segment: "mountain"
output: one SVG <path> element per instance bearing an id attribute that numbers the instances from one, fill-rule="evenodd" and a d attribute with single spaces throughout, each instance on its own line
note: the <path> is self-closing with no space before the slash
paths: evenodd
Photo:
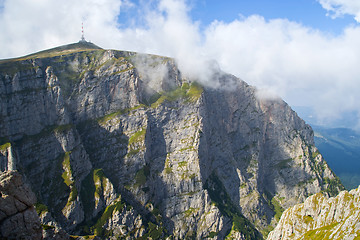
<path id="1" fill-rule="evenodd" d="M 313 239 L 346 239 L 351 240 L 360 238 L 360 226 L 359 222 L 360 214 L 360 188 L 349 191 L 342 191 L 338 196 L 330 198 L 320 193 L 314 195 L 306 199 L 304 203 L 296 205 L 286 210 L 283 214 L 277 226 L 269 235 L 267 239 L 272 240 Z"/>
<path id="2" fill-rule="evenodd" d="M 313 126 L 315 133 L 315 144 L 320 151 L 323 155 L 331 168 L 338 175 L 342 182 L 348 190 L 356 188 L 360 185 L 360 134 L 353 130 L 345 128 L 328 128 L 316 126 Z"/>
<path id="3" fill-rule="evenodd" d="M 48 57 L 53 57 L 70 53 L 73 53 L 79 51 L 90 50 L 101 49 L 103 49 L 98 46 L 90 42 L 84 41 L 80 41 L 77 43 L 75 43 L 61 46 L 41 51 L 27 55 L 26 56 L 12 59 L 8 59 L 0 60 L 0 63 L 4 64 L 9 63 L 17 62 L 18 61 L 32 59 Z M 6 65 L 2 67 L 6 67 L 8 65 Z"/>
<path id="4" fill-rule="evenodd" d="M 331 168 L 340 179 L 341 181 L 348 190 L 356 188 L 360 185 L 360 135 L 358 131 L 352 129 L 356 129 L 358 124 L 358 118 L 356 112 L 345 112 L 341 117 L 326 121 L 319 119 L 318 115 L 314 109 L 307 107 L 302 107 L 296 106 L 294 108 L 299 115 L 309 124 L 311 125 L 315 133 L 315 144 L 316 146 L 325 158 Z"/>
<path id="5" fill-rule="evenodd" d="M 108 238 L 155 239 L 170 237 L 174 239 L 202 238 L 225 239 L 262 239 L 277 224 L 283 210 L 302 202 L 309 196 L 322 191 L 334 196 L 344 188 L 314 145 L 313 130 L 281 99 L 268 100 L 257 97 L 255 88 L 248 85 L 242 80 L 218 70 L 211 75 L 206 82 L 189 79 L 180 71 L 173 59 L 159 56 L 112 50 L 106 50 L 77 43 L 45 51 L 25 57 L 0 61 L 0 170 L 4 172 L 16 170 L 22 175 L 37 197 L 36 207 L 44 230 L 46 239 L 61 238 L 65 232 L 75 237 L 79 236 Z"/>
<path id="6" fill-rule="evenodd" d="M 1 239 L 42 239 L 42 229 L 39 218 L 35 210 L 34 205 L 36 202 L 36 197 L 29 187 L 29 186 L 24 183 L 20 174 L 14 171 L 9 171 L 4 173 L 0 173 L 0 191 L 1 195 L 0 202 L 0 235 Z"/>

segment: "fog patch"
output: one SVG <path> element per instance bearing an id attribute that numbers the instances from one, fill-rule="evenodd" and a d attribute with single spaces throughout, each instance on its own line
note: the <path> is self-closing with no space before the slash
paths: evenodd
<path id="1" fill-rule="evenodd" d="M 162 83 L 168 79 L 168 67 L 167 62 L 169 59 L 164 57 L 148 55 L 144 54 L 135 54 L 131 59 L 136 67 L 137 71 L 139 72 L 141 80 L 150 88 L 158 92 L 162 91 Z"/>

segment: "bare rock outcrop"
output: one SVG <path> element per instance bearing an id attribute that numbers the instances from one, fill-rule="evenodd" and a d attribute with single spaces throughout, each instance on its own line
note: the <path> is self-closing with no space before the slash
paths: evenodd
<path id="1" fill-rule="evenodd" d="M 303 240 L 308 239 L 345 239 L 350 240 L 355 239 L 359 239 L 360 235 L 360 225 L 359 221 L 360 217 L 360 187 L 349 191 L 342 191 L 335 197 L 328 198 L 330 197 L 320 193 L 313 195 L 306 199 L 305 202 L 294 206 L 286 210 L 283 214 L 277 226 L 269 235 L 267 239 L 272 240 L 299 239 Z"/>
<path id="2" fill-rule="evenodd" d="M 20 174 L 14 171 L 8 171 L 0 174 L 0 192 L 1 196 L 0 201 L 0 238 L 11 239 L 42 239 L 42 229 L 39 218 L 34 207 L 36 200 L 35 194 L 31 190 L 29 186 L 24 183 Z"/>

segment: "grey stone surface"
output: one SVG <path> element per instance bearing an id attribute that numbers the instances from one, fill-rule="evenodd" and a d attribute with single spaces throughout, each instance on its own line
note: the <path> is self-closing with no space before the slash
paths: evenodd
<path id="1" fill-rule="evenodd" d="M 275 205 L 286 208 L 303 201 L 310 195 L 324 190 L 334 194 L 343 188 L 314 146 L 312 129 L 281 99 L 266 100 L 257 98 L 257 90 L 236 77 L 217 71 L 209 81 L 213 81 L 216 89 L 189 79 L 183 78 L 173 59 L 156 56 L 110 50 L 87 50 L 53 54 L 48 57 L 31 58 L 10 63 L 0 62 L 0 123 L 0 138 L 10 143 L 11 148 L 1 149 L 1 165 L 13 166 L 24 174 L 42 203 L 48 207 L 51 218 L 42 217 L 43 224 L 49 224 L 75 235 L 91 235 L 100 224 L 105 230 L 101 233 L 111 238 L 125 236 L 131 239 L 141 236 L 172 236 L 176 239 L 191 238 L 201 239 L 211 236 L 215 239 L 223 239 L 229 234 L 237 238 L 246 237 L 236 226 L 237 218 L 244 218 L 254 238 L 260 238 L 258 231 L 266 234 L 265 229 L 277 222 Z M 13 156 L 9 161 L 9 150 Z"/>
<path id="2" fill-rule="evenodd" d="M 335 197 L 330 198 L 327 196 L 320 193 L 313 195 L 306 199 L 304 203 L 296 205 L 286 210 L 283 214 L 276 228 L 268 236 L 267 240 L 294 239 L 357 239 L 360 235 L 360 226 L 359 222 L 360 216 L 360 188 L 349 191 L 342 191 Z"/>
<path id="3" fill-rule="evenodd" d="M 7 171 L 0 174 L 0 196 L 1 194 L 0 203 L 0 238 L 9 239 L 42 239 L 42 229 L 40 224 L 40 220 L 35 210 L 34 205 L 36 201 L 35 195 L 31 190 L 28 185 L 25 185 L 20 174 L 14 171 Z"/>

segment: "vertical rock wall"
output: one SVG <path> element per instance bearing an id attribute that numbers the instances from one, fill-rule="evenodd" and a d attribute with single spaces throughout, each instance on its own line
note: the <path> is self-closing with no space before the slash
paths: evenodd
<path id="1" fill-rule="evenodd" d="M 16 169 L 25 175 L 38 197 L 37 204 L 42 223 L 60 233 L 63 229 L 74 235 L 96 235 L 106 238 L 126 237 L 133 239 L 140 237 L 163 238 L 171 235 L 175 239 L 194 238 L 199 239 L 208 238 L 223 239 L 227 237 L 261 239 L 278 221 L 283 209 L 301 202 L 310 195 L 324 190 L 333 195 L 342 187 L 313 144 L 313 131 L 281 100 L 262 100 L 257 98 L 255 89 L 233 76 L 220 72 L 210 81 L 217 81 L 218 89 L 207 87 L 184 78 L 171 58 L 108 50 L 75 50 L 43 57 L 0 62 L 0 117 L 1 171 Z"/>

